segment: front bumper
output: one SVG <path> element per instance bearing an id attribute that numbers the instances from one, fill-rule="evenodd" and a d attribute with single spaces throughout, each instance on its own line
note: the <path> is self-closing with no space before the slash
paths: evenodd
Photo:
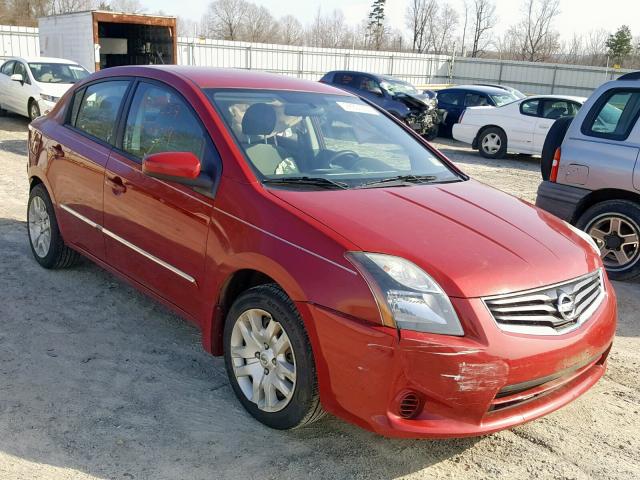
<path id="1" fill-rule="evenodd" d="M 45 115 L 49 113 L 55 106 L 57 102 L 53 102 L 39 98 L 38 103 L 40 110 L 41 115 Z"/>
<path id="2" fill-rule="evenodd" d="M 591 319 L 574 332 L 552 337 L 512 334 L 501 331 L 480 299 L 451 299 L 465 326 L 466 337 L 453 337 L 404 331 L 375 326 L 344 317 L 334 311 L 307 304 L 298 304 L 304 318 L 312 322 L 311 332 L 319 379 L 321 400 L 325 409 L 347 420 L 383 435 L 392 437 L 439 438 L 483 435 L 524 423 L 549 413 L 570 402 L 589 389 L 604 374 L 607 356 L 615 333 L 616 319 L 615 294 L 607 280 L 607 295 Z M 417 414 L 411 418 L 402 418 L 400 404 L 407 391 L 421 399 Z"/>
<path id="3" fill-rule="evenodd" d="M 543 181 L 539 186 L 537 193 L 536 206 L 570 223 L 574 223 L 577 219 L 577 215 L 584 200 L 591 192 L 590 190 L 563 184 L 547 181 Z"/>

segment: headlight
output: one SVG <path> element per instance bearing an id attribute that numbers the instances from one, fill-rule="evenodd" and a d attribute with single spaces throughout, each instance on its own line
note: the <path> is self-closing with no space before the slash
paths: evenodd
<path id="1" fill-rule="evenodd" d="M 348 252 L 347 257 L 364 277 L 373 292 L 381 312 L 384 324 L 406 330 L 460 336 L 464 335 L 462 327 L 449 298 L 439 285 L 423 270 L 408 260 L 398 257 L 382 254 L 359 252 Z"/>
<path id="2" fill-rule="evenodd" d="M 57 97 L 49 95 L 44 94 L 40 94 L 40 97 L 44 100 L 49 102 L 56 103 L 59 99 L 61 97 Z"/>
<path id="3" fill-rule="evenodd" d="M 567 222 L 565 222 L 569 229 L 570 229 L 576 234 L 585 240 L 592 248 L 597 255 L 601 257 L 601 251 L 594 239 L 587 233 L 575 227 Z"/>

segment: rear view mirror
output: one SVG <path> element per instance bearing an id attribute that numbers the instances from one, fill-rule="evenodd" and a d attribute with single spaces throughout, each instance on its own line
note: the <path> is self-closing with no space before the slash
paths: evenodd
<path id="1" fill-rule="evenodd" d="M 14 74 L 9 78 L 13 81 L 14 81 L 22 83 L 24 82 L 24 78 L 23 78 L 22 74 Z"/>
<path id="2" fill-rule="evenodd" d="M 204 194 L 209 194 L 214 185 L 213 179 L 200 171 L 201 167 L 200 161 L 192 152 L 162 152 L 145 156 L 142 165 L 142 171 L 148 176 L 195 187 L 199 192 L 201 189 Z"/>

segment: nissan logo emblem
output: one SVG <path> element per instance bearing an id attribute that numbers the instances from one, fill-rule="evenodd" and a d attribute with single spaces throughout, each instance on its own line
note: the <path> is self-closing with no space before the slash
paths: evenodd
<path id="1" fill-rule="evenodd" d="M 563 292 L 559 294 L 557 302 L 557 309 L 562 318 L 569 321 L 574 320 L 576 316 L 576 306 L 573 297 L 566 293 Z"/>

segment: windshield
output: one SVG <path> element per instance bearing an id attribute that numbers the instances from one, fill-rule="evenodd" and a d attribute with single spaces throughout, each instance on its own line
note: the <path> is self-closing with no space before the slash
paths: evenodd
<path id="1" fill-rule="evenodd" d="M 380 84 L 383 89 L 393 94 L 419 94 L 418 90 L 412 85 L 410 83 L 397 80 L 385 79 Z"/>
<path id="2" fill-rule="evenodd" d="M 301 92 L 241 90 L 205 90 L 249 161 L 262 179 L 268 183 L 287 178 L 306 179 L 305 187 L 309 187 L 309 178 L 319 179 L 317 187 L 325 186 L 331 181 L 348 189 L 395 177 L 424 176 L 430 182 L 444 182 L 461 180 L 459 176 L 454 173 L 427 148 L 398 125 L 377 110 L 355 97 Z"/>
<path id="3" fill-rule="evenodd" d="M 35 80 L 41 83 L 74 83 L 88 76 L 89 72 L 80 65 L 52 63 L 29 63 L 29 66 Z"/>
<path id="4" fill-rule="evenodd" d="M 498 107 L 501 106 L 511 103 L 519 99 L 515 94 L 508 92 L 507 93 L 501 94 L 494 94 L 490 96 Z"/>

